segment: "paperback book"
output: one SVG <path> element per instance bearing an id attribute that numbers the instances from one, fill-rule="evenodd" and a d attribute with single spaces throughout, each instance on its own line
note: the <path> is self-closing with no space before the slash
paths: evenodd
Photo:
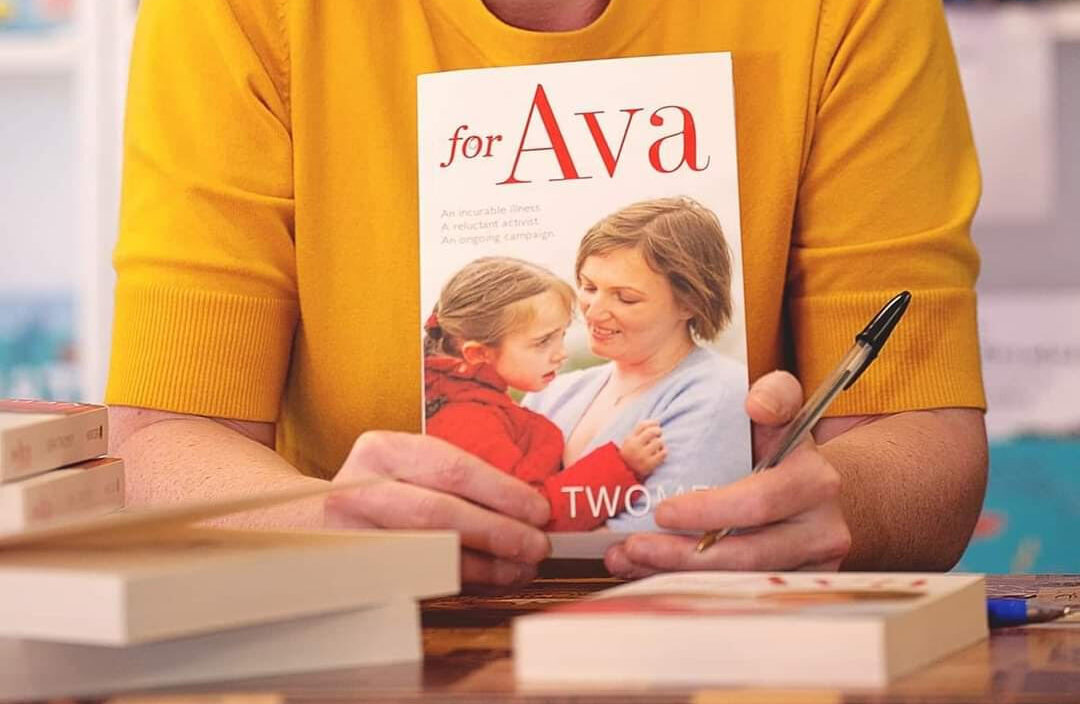
<path id="1" fill-rule="evenodd" d="M 106 407 L 100 405 L 29 400 L 0 400 L 0 482 L 6 482 L 96 457 L 106 453 L 108 438 Z"/>
<path id="2" fill-rule="evenodd" d="M 0 535 L 47 527 L 89 516 L 107 514 L 124 507 L 124 463 L 120 458 L 101 457 L 0 485 Z"/>
<path id="3" fill-rule="evenodd" d="M 655 530 L 654 510 L 666 497 L 728 483 L 748 474 L 751 466 L 750 429 L 743 408 L 747 387 L 745 323 L 731 56 L 724 52 L 451 71 L 418 77 L 419 214 L 422 383 L 425 431 L 454 443 L 490 464 L 535 486 L 551 503 L 554 557 L 596 557 L 628 531 Z"/>
<path id="4" fill-rule="evenodd" d="M 700 573 L 663 574 L 611 589 L 596 596 L 516 619 L 512 628 L 516 678 L 525 683 L 618 683 L 683 685 L 880 686 L 988 636 L 984 580 L 982 575 L 894 573 Z"/>
<path id="5" fill-rule="evenodd" d="M 117 694 L 126 691 L 213 682 L 215 691 L 223 691 L 222 681 L 317 672 L 329 670 L 377 667 L 375 681 L 390 675 L 396 689 L 417 689 L 422 649 L 418 603 L 400 596 L 372 606 L 242 627 L 193 636 L 124 647 L 66 643 L 0 637 L 0 701 L 21 701 Z M 264 691 L 269 685 L 261 685 L 257 691 Z"/>
<path id="6" fill-rule="evenodd" d="M 329 493 L 340 486 L 321 489 L 290 490 L 233 500 L 199 501 L 80 519 L 0 537 L 0 636 L 110 646 L 127 646 L 322 613 L 365 607 L 396 597 L 418 599 L 453 594 L 459 590 L 459 542 L 456 533 L 435 531 L 280 531 L 238 530 L 191 525 L 206 519 Z"/>
<path id="7" fill-rule="evenodd" d="M 87 516 L 0 536 L 0 662 L 0 700 L 24 700 L 111 693 L 123 690 L 360 666 L 417 663 L 422 655 L 417 601 L 459 591 L 459 541 L 456 533 L 432 531 L 271 531 L 237 530 L 192 525 L 213 518 L 388 481 L 376 477 L 351 483 L 124 511 L 102 516 Z"/>

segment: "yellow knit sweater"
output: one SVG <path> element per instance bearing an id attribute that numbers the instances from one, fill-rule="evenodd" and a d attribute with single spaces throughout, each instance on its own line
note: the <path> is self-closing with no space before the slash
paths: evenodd
<path id="1" fill-rule="evenodd" d="M 834 405 L 833 414 L 865 414 L 944 406 L 983 407 L 975 321 L 974 283 L 979 262 L 968 232 L 981 186 L 969 126 L 940 0 L 612 0 L 599 20 L 577 32 L 536 33 L 505 25 L 478 0 L 313 1 L 309 0 L 154 0 L 141 6 L 129 91 L 113 349 L 107 402 L 278 423 L 277 450 L 308 474 L 332 476 L 358 433 L 371 428 L 419 429 L 420 403 L 415 78 L 420 73 L 460 68 L 687 52 L 733 52 L 750 377 L 778 367 L 790 367 L 810 388 L 820 381 L 880 304 L 901 288 L 913 291 L 913 304 L 879 361 Z"/>

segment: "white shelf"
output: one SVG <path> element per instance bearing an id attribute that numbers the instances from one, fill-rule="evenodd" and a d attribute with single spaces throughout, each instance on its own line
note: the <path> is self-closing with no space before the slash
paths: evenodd
<path id="1" fill-rule="evenodd" d="M 1080 42 L 1080 2 L 1072 2 L 1055 8 L 1054 13 L 1054 25 L 1056 29 L 1056 35 L 1060 40 Z"/>
<path id="2" fill-rule="evenodd" d="M 78 43 L 75 35 L 70 32 L 63 32 L 35 35 L 16 35 L 12 32 L 0 33 L 0 76 L 46 75 L 73 72 L 78 63 Z"/>
<path id="3" fill-rule="evenodd" d="M 1059 42 L 1080 42 L 1080 0 L 1070 0 L 1066 2 L 1048 2 L 1029 5 L 1019 4 L 1009 4 L 998 6 L 968 5 L 949 5 L 947 10 L 951 23 L 958 22 L 992 23 L 1014 24 L 1024 27 L 1039 27 L 1044 31 L 1047 37 Z"/>

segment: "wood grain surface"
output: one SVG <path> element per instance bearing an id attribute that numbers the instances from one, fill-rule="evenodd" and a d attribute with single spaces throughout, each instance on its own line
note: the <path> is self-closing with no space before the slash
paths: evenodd
<path id="1" fill-rule="evenodd" d="M 634 704 L 758 704 L 923 703 L 948 704 L 977 701 L 1030 703 L 1080 702 L 1080 620 L 995 631 L 990 638 L 898 681 L 883 690 L 780 689 L 656 689 L 619 687 L 618 682 L 602 689 L 565 689 L 525 690 L 516 687 L 511 667 L 510 624 L 512 618 L 586 595 L 619 583 L 614 579 L 580 578 L 576 579 L 544 579 L 510 593 L 469 594 L 425 602 L 423 612 L 424 664 L 419 664 L 257 680 L 172 695 L 115 698 L 116 704 L 144 704 L 149 701 L 170 701 L 174 704 L 261 704 L 270 700 L 277 702 L 467 702 L 478 701 L 576 704 L 628 702 Z M 987 577 L 989 596 L 1027 597 L 1039 603 L 1080 606 L 1080 574 Z"/>

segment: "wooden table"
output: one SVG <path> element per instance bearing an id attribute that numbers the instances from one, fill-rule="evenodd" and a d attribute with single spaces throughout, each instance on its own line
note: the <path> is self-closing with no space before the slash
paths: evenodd
<path id="1" fill-rule="evenodd" d="M 425 602 L 423 614 L 425 659 L 423 664 L 262 680 L 244 687 L 247 692 L 273 692 L 268 696 L 254 696 L 250 701 L 226 700 L 226 704 L 271 704 L 282 701 L 466 702 L 471 701 L 584 703 L 588 702 L 619 703 L 757 704 L 770 701 L 785 704 L 830 704 L 844 702 L 1080 702 L 1080 623 L 1048 624 L 996 631 L 991 638 L 898 681 L 884 690 L 644 689 L 611 688 L 586 690 L 518 691 L 513 680 L 510 647 L 510 619 L 617 583 L 609 579 L 541 580 L 512 594 L 454 597 Z M 1042 603 L 1080 605 L 1080 575 L 1048 576 L 991 576 L 987 579 L 989 596 L 1025 596 Z"/>

